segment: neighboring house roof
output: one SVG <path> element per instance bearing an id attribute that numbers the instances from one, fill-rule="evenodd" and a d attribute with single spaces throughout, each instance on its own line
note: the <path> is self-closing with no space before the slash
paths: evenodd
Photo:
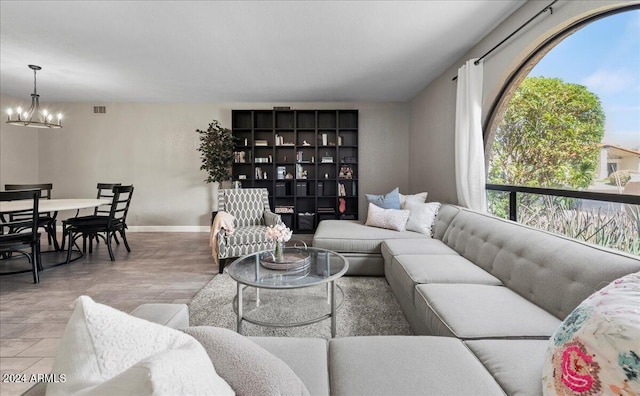
<path id="1" fill-rule="evenodd" d="M 640 157 L 640 150 L 636 150 L 623 147 L 618 145 L 613 145 L 605 143 L 601 144 L 601 148 L 607 149 L 609 154 L 617 155 L 623 157 L 636 157 L 634 156 Z"/>

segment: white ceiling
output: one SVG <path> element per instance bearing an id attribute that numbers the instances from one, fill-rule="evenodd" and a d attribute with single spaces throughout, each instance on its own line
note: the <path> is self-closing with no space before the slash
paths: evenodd
<path id="1" fill-rule="evenodd" d="M 43 69 L 38 75 L 38 90 L 44 101 L 93 102 L 157 102 L 178 103 L 286 101 L 408 101 L 522 4 L 524 0 L 388 1 L 23 1 L 2 1 L 0 5 L 0 94 L 28 99 L 33 87 L 33 75 L 27 64 L 41 65 Z"/>

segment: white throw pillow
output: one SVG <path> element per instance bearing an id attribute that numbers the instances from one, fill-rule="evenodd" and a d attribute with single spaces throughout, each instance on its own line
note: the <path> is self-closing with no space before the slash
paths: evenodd
<path id="1" fill-rule="evenodd" d="M 406 229 L 412 231 L 419 232 L 429 236 L 432 236 L 433 231 L 432 226 L 434 222 L 441 204 L 439 202 L 421 203 L 408 201 L 404 207 L 410 211 L 409 219 L 406 225 Z"/>
<path id="2" fill-rule="evenodd" d="M 372 203 L 369 203 L 368 216 L 365 225 L 399 231 L 405 231 L 407 222 L 410 212 L 409 210 L 385 209 L 379 207 Z"/>
<path id="3" fill-rule="evenodd" d="M 412 202 L 425 203 L 427 198 L 428 194 L 427 192 L 416 193 L 418 194 L 407 195 L 399 194 L 399 198 L 401 209 L 406 209 L 405 205 L 406 205 L 407 202 Z"/>
<path id="4" fill-rule="evenodd" d="M 626 276 L 614 281 L 585 300 L 565 319 L 551 337 L 543 369 L 543 395 L 640 395 L 640 272 Z"/>
<path id="5" fill-rule="evenodd" d="M 141 394 L 164 395 L 185 394 L 234 395 L 232 388 L 217 375 L 212 363 L 203 347 L 192 337 L 174 329 L 131 316 L 108 306 L 96 303 L 89 296 L 80 296 L 75 302 L 75 308 L 67 325 L 55 358 L 52 374 L 65 374 L 65 382 L 49 383 L 47 387 L 47 395 Z"/>

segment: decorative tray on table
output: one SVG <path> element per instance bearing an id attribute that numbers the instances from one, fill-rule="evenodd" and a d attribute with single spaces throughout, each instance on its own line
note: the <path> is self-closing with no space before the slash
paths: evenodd
<path id="1" fill-rule="evenodd" d="M 295 249 L 296 250 L 285 250 L 282 260 L 276 260 L 274 255 L 269 254 L 260 258 L 261 265 L 266 268 L 275 270 L 296 271 L 300 271 L 308 268 L 311 262 L 309 254 L 307 251 Z"/>

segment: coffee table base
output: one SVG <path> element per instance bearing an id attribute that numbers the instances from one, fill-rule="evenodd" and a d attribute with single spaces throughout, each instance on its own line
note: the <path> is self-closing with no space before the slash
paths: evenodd
<path id="1" fill-rule="evenodd" d="M 302 308 L 294 306 L 300 301 L 295 299 L 300 296 L 295 292 L 310 288 L 304 287 L 287 289 L 261 289 L 247 286 L 241 283 L 237 282 L 237 294 L 232 305 L 237 315 L 237 332 L 242 334 L 242 325 L 244 321 L 260 326 L 280 328 L 285 327 L 296 327 L 308 325 L 330 318 L 331 322 L 331 337 L 335 337 L 336 331 L 336 313 L 341 307 L 344 302 L 344 292 L 334 281 L 327 282 L 326 297 L 318 294 L 304 297 L 310 305 L 304 312 L 310 312 L 309 318 L 299 319 L 294 316 L 290 321 L 282 322 L 270 321 L 261 317 L 274 312 L 283 313 L 283 309 L 290 308 L 289 314 L 296 309 L 302 310 Z M 245 289 L 253 289 L 255 306 L 250 313 L 245 312 L 244 304 L 247 298 Z M 273 304 L 269 305 L 269 299 L 273 299 Z M 283 300 L 275 302 L 276 298 Z M 262 299 L 259 295 L 262 290 Z M 281 294 L 275 297 L 274 294 Z"/>

